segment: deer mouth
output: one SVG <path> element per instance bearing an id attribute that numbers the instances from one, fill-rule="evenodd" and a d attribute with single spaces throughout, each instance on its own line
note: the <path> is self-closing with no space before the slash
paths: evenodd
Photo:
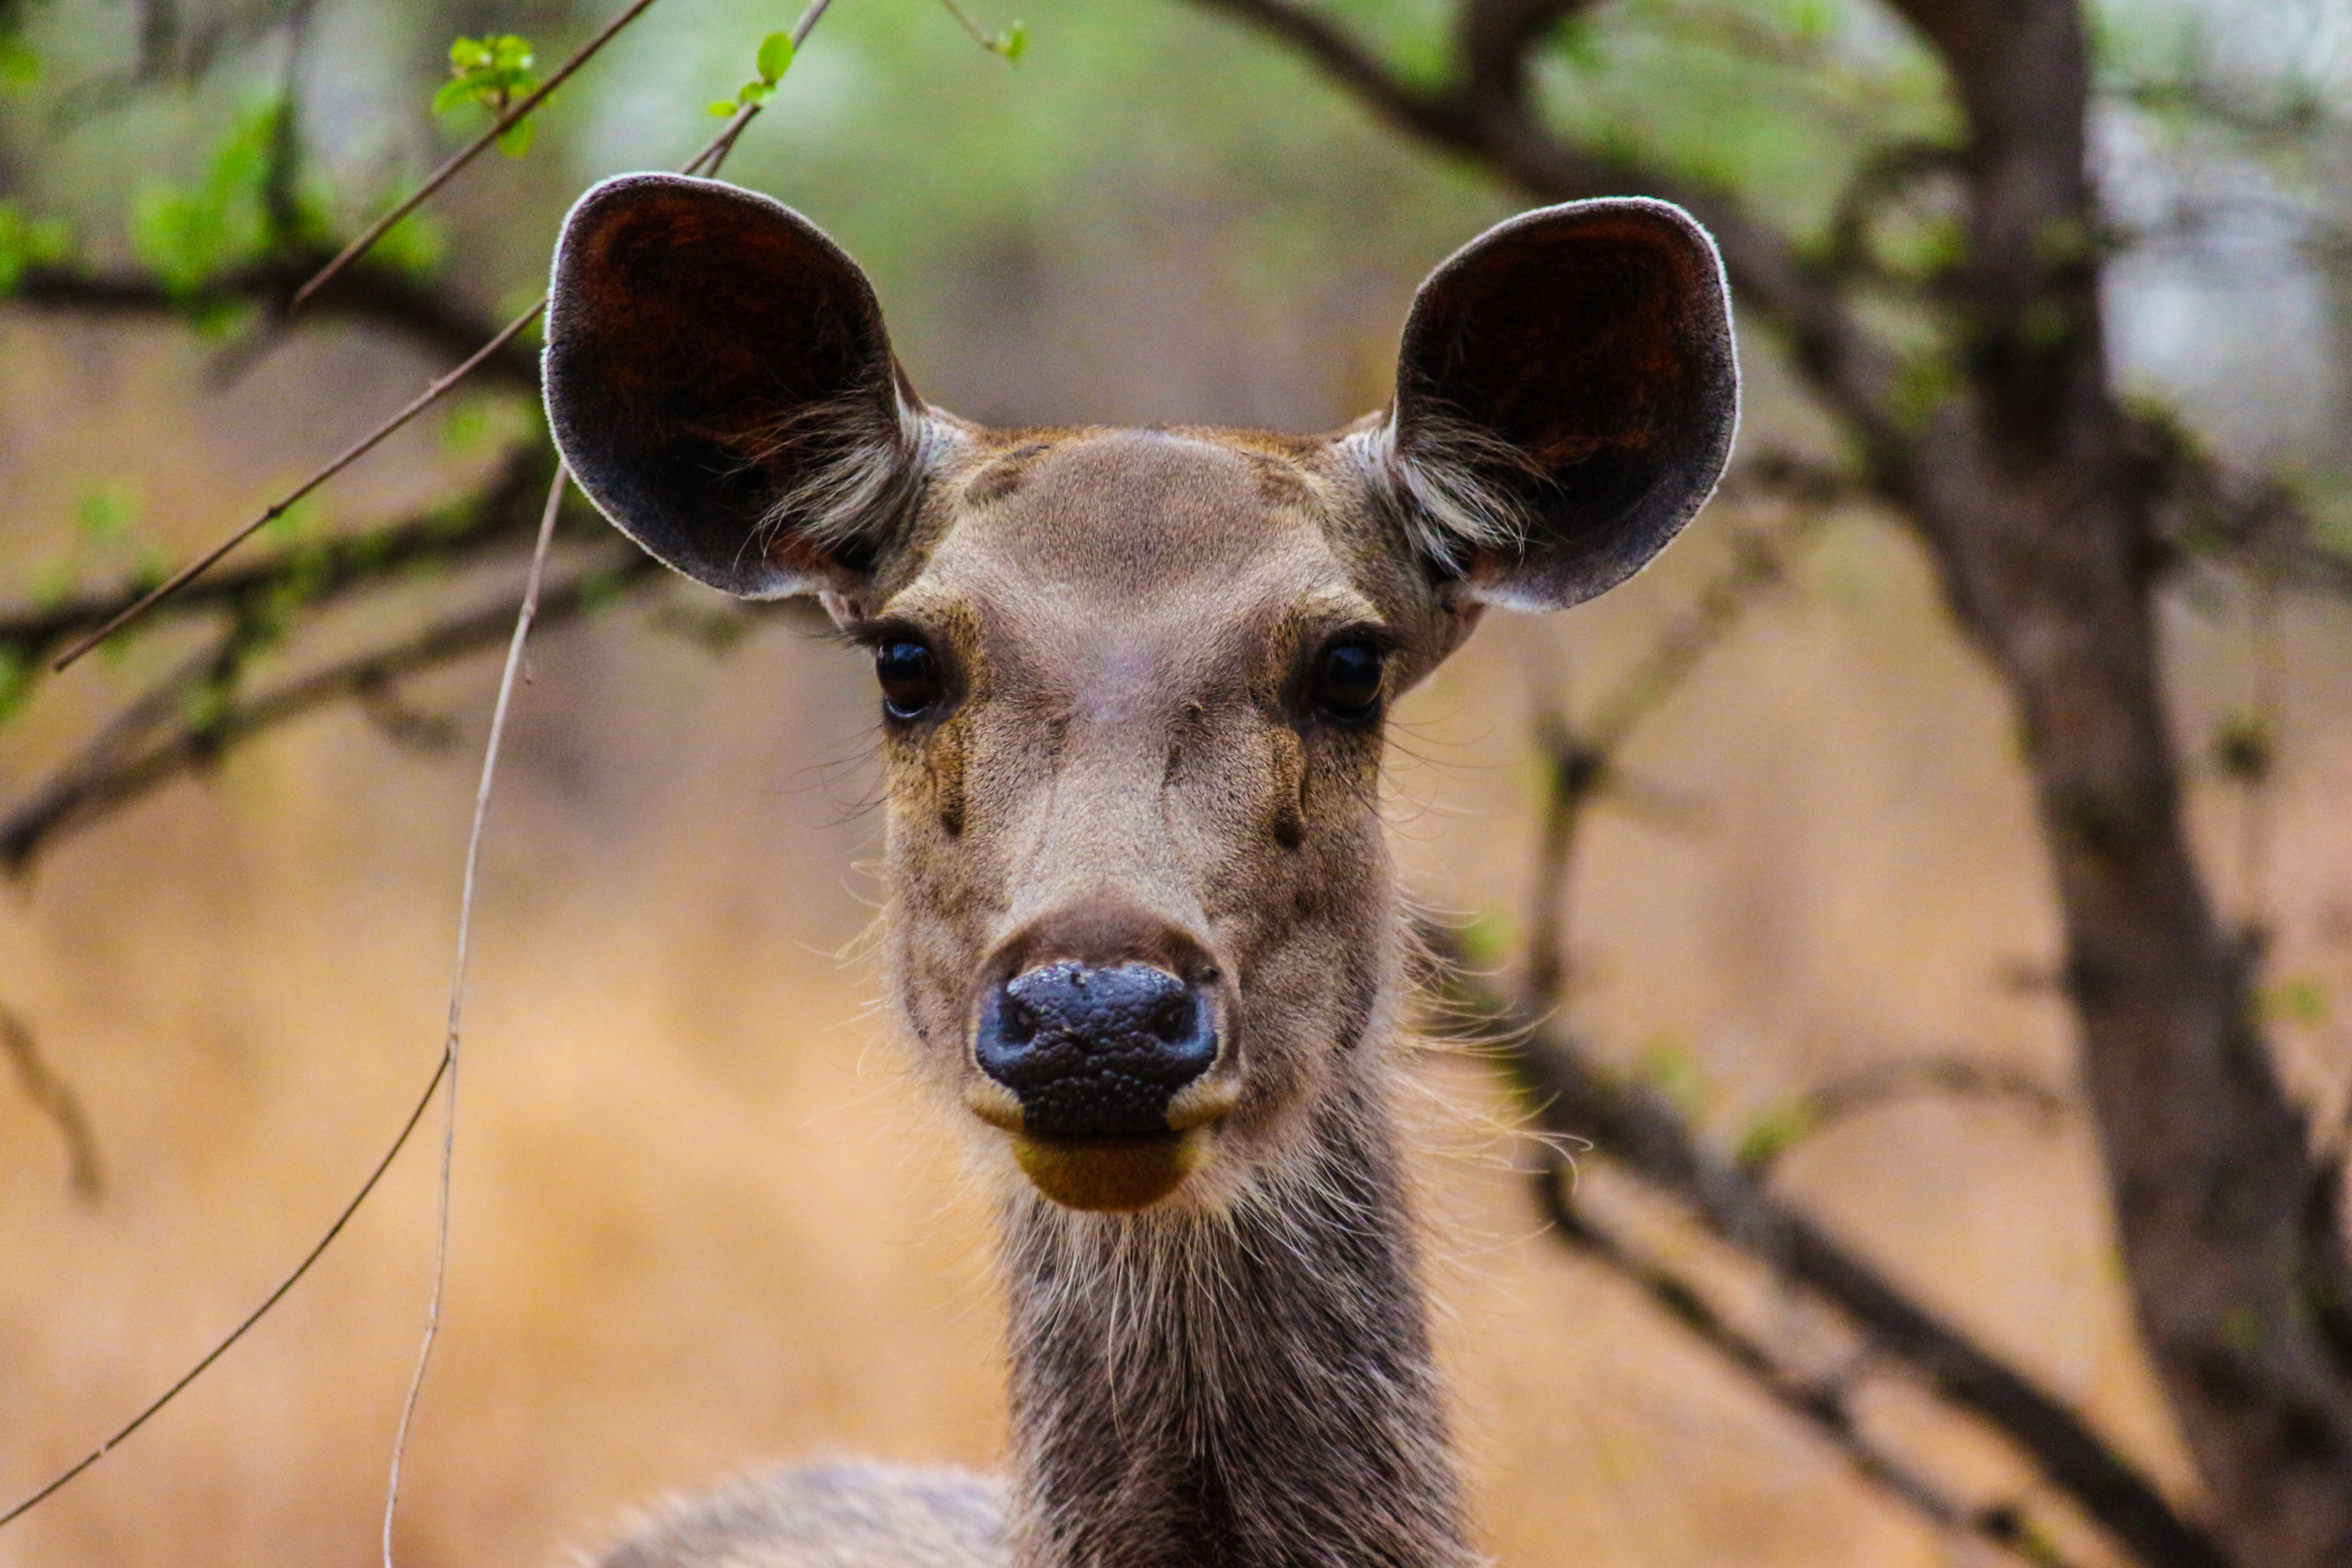
<path id="1" fill-rule="evenodd" d="M 1022 1171 L 1044 1195 L 1065 1207 L 1089 1212 L 1132 1212 L 1149 1207 L 1171 1194 L 1205 1163 L 1208 1152 L 1208 1130 L 1200 1127 L 1187 1131 L 1109 1138 L 1085 1138 L 1022 1132 L 1012 1135 L 1013 1155 Z"/>
<path id="2" fill-rule="evenodd" d="M 1167 1103 L 1164 1129 L 1110 1134 L 1049 1131 L 1031 1124 L 1019 1098 L 995 1080 L 982 1077 L 970 1086 L 965 1102 L 978 1118 L 1007 1134 L 1017 1166 L 1045 1197 L 1066 1207 L 1089 1212 L 1134 1212 L 1165 1199 L 1206 1163 L 1210 1156 L 1214 1125 L 1234 1109 L 1239 1092 L 1229 1078 L 1199 1079 L 1178 1091 Z"/>

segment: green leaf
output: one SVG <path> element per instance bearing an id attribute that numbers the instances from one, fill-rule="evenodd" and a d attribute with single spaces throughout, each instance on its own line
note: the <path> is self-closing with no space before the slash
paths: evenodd
<path id="1" fill-rule="evenodd" d="M 26 87 L 37 81 L 41 74 L 41 58 L 35 51 L 16 38 L 0 37 L 0 87 Z"/>
<path id="2" fill-rule="evenodd" d="M 142 509 L 142 497 L 136 482 L 118 479 L 84 493 L 76 503 L 76 529 L 82 538 L 94 543 L 108 544 L 126 539 Z"/>
<path id="3" fill-rule="evenodd" d="M 432 101 L 432 112 L 437 115 L 480 99 L 488 89 L 477 77 L 468 75 L 444 84 L 436 93 Z"/>
<path id="4" fill-rule="evenodd" d="M 789 32 L 777 32 L 770 35 L 761 41 L 758 48 L 756 65 L 762 80 L 772 87 L 785 74 L 794 57 L 794 46 Z"/>
<path id="5" fill-rule="evenodd" d="M 497 144 L 501 153 L 509 158 L 520 158 L 527 153 L 535 138 L 536 121 L 535 117 L 527 117 L 510 125 L 498 136 Z"/>
<path id="6" fill-rule="evenodd" d="M 2269 1018 L 2313 1026 L 2326 1023 L 2328 1012 L 2328 999 L 2326 985 L 2317 976 L 2305 975 L 2285 979 L 2267 990 L 2260 998 L 2261 1011 Z"/>
<path id="7" fill-rule="evenodd" d="M 1696 1119 L 1707 1098 L 1707 1088 L 1700 1066 L 1687 1049 L 1670 1037 L 1659 1037 L 1643 1051 L 1635 1065 L 1637 1075 L 1659 1091 L 1686 1117 Z"/>
<path id="8" fill-rule="evenodd" d="M 453 41 L 449 50 L 449 60 L 453 71 L 462 76 L 473 70 L 488 66 L 493 60 L 493 52 L 488 41 L 461 37 Z"/>
<path id="9" fill-rule="evenodd" d="M 72 248 L 69 231 L 62 219 L 26 219 L 12 202 L 0 201 L 0 298 L 15 290 L 27 268 L 59 265 L 69 258 Z"/>
<path id="10" fill-rule="evenodd" d="M 738 106 L 733 100 L 717 100 L 710 102 L 708 108 L 709 113 L 715 117 L 724 118 L 732 116 Z"/>
<path id="11" fill-rule="evenodd" d="M 772 95 L 774 89 L 766 83 L 755 81 L 745 84 L 739 93 L 739 101 L 747 105 L 762 103 Z"/>
<path id="12" fill-rule="evenodd" d="M 1025 50 L 1028 36 L 1024 22 L 1015 20 L 998 40 L 997 49 L 1008 62 L 1018 60 Z"/>
<path id="13" fill-rule="evenodd" d="M 1813 1130 L 1814 1119 L 1811 1108 L 1801 1101 L 1790 1101 L 1766 1109 L 1749 1122 L 1737 1143 L 1734 1158 L 1738 1164 L 1750 1171 L 1760 1169 Z"/>

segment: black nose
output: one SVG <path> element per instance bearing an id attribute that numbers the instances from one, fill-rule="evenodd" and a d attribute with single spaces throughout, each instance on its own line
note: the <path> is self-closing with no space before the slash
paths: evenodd
<path id="1" fill-rule="evenodd" d="M 1096 968 L 1066 961 L 1038 966 L 988 992 L 982 1005 L 975 1051 L 981 1068 L 1019 1098 L 1024 1130 L 1051 1136 L 1119 1137 L 1168 1132 L 1168 1104 L 1176 1092 L 1212 1066 L 1218 1047 L 1213 1010 L 1198 989 L 1157 967 L 1138 963 Z"/>

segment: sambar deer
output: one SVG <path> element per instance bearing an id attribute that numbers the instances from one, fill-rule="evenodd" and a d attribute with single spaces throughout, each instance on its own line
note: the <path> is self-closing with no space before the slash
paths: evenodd
<path id="1" fill-rule="evenodd" d="M 1326 437 L 1202 428 L 984 429 L 923 403 L 894 357 L 873 289 L 851 260 L 803 218 L 766 198 L 711 181 L 640 174 L 598 185 L 572 211 L 558 247 L 546 360 L 547 406 L 563 457 L 594 504 L 645 549 L 698 582 L 749 599 L 812 593 L 876 665 L 887 805 L 883 960 L 919 1072 L 997 1184 L 1011 1339 L 1014 1446 L 1010 1488 L 964 1474 L 842 1464 L 785 1472 L 676 1507 L 611 1552 L 612 1568 L 1433 1568 L 1471 1563 L 1435 1383 L 1390 1103 L 1409 942 L 1386 854 L 1376 794 L 1390 705 L 1464 641 L 1486 606 L 1557 609 L 1616 585 L 1659 551 L 1709 496 L 1732 444 L 1738 399 L 1727 292 L 1712 242 L 1676 207 L 1633 198 L 1530 211 L 1491 230 L 1436 268 L 1410 309 L 1391 407 Z"/>

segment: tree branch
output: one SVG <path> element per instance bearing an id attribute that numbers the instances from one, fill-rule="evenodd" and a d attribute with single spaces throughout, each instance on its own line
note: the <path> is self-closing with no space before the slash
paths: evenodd
<path id="1" fill-rule="evenodd" d="M 72 267 L 29 267 L 1 302 L 51 312 L 100 316 L 184 315 L 210 307 L 235 302 L 253 306 L 273 320 L 282 315 L 294 292 L 326 259 L 323 251 L 307 249 L 282 254 L 231 270 L 193 290 L 174 290 L 151 272 L 127 270 L 94 272 Z M 404 338 L 436 358 L 469 355 L 497 332 L 499 324 L 458 303 L 447 292 L 386 266 L 355 267 L 338 276 L 309 306 L 310 313 L 334 316 L 371 325 Z M 535 392 L 539 384 L 539 353 L 529 345 L 512 342 L 484 362 L 476 373 L 509 388 Z"/>
<path id="2" fill-rule="evenodd" d="M 2014 1445 L 2046 1478 L 2147 1568 L 2229 1568 L 2228 1561 L 2207 1535 L 2179 1514 L 2148 1480 L 2095 1433 L 2074 1411 L 1916 1301 L 1793 1205 L 1770 1194 L 1731 1163 L 1706 1151 L 1676 1110 L 1658 1093 L 1601 1069 L 1572 1034 L 1457 974 L 1451 984 L 1458 1006 L 1492 1022 L 1490 1052 L 1543 1133 L 1590 1142 L 1598 1152 L 1685 1205 L 1709 1231 L 1838 1308 L 1880 1352 L 1910 1366 L 1942 1400 L 1979 1418 Z"/>
<path id="3" fill-rule="evenodd" d="M 1848 1380 L 1809 1376 L 1724 1319 L 1693 1283 L 1640 1252 L 1580 1210 L 1570 1196 L 1568 1168 L 1558 1163 L 1535 1173 L 1537 1198 L 1556 1235 L 1637 1285 L 1656 1307 L 1743 1374 L 1784 1410 L 1801 1419 L 1833 1446 L 1861 1478 L 1916 1511 L 1942 1533 L 1971 1535 L 2040 1568 L 2066 1568 L 2065 1560 L 2025 1521 L 2021 1508 L 2012 1503 L 1970 1508 L 1871 1440 L 1861 1429 L 1848 1399 Z"/>
<path id="4" fill-rule="evenodd" d="M 1661 171 L 1570 147 L 1545 131 L 1524 102 L 1481 96 L 1466 79 L 1434 91 L 1410 87 L 1340 30 L 1289 0 L 1194 0 L 1195 4 L 1241 18 L 1272 34 L 1315 61 L 1331 79 L 1391 125 L 1445 151 L 1472 157 L 1541 200 L 1557 202 L 1638 191 L 1671 199 L 1691 211 L 1714 235 L 1736 289 L 1747 303 L 1790 334 L 1798 361 L 1832 408 L 1848 421 L 1872 451 L 1874 467 L 1897 466 L 1909 439 L 1892 414 L 1896 380 L 1893 358 L 1870 340 L 1831 279 L 1804 265 L 1786 237 L 1716 192 L 1696 188 Z M 1541 41 L 1544 30 L 1504 30 L 1526 52 Z"/>
<path id="5" fill-rule="evenodd" d="M 241 605 L 293 601 L 312 609 L 429 566 L 459 565 L 526 542 L 539 496 L 546 486 L 552 458 L 543 446 L 520 446 L 498 467 L 480 493 L 459 503 L 367 530 L 286 546 L 267 558 L 201 578 L 158 608 L 173 619 L 234 611 Z M 52 605 L 0 612 L 0 647 L 27 667 L 42 663 L 58 647 L 111 621 L 146 596 L 151 585 L 133 582 L 107 590 L 73 595 Z"/>
<path id="6" fill-rule="evenodd" d="M 73 1089 L 49 1067 L 28 1024 L 9 1009 L 0 1005 L 0 1051 L 8 1057 L 20 1088 L 34 1107 L 55 1124 L 68 1150 L 69 1183 L 76 1196 L 86 1202 L 97 1200 L 103 1189 L 102 1169 L 98 1146 L 85 1110 Z"/>
<path id="7" fill-rule="evenodd" d="M 404 677 L 496 647 L 512 633 L 512 610 L 496 605 L 444 618 L 399 641 L 334 663 L 208 716 L 190 717 L 183 711 L 183 699 L 201 675 L 204 658 L 163 679 L 82 752 L 0 818 L 0 868 L 17 875 L 58 838 L 143 796 L 177 775 L 210 764 L 226 748 L 336 700 L 366 695 Z M 543 592 L 537 616 L 541 624 L 567 619 L 661 580 L 658 564 L 632 547 L 608 549 Z M 160 729 L 167 731 L 150 742 L 145 738 Z"/>

